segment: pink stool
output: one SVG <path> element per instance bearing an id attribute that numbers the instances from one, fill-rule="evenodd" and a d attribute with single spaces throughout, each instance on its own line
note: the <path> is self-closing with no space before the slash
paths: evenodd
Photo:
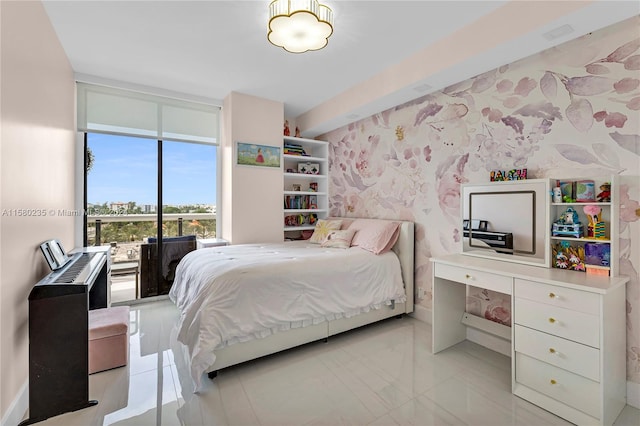
<path id="1" fill-rule="evenodd" d="M 128 361 L 129 349 L 128 327 L 129 323 L 129 306 L 120 306 L 108 308 L 89 310 L 89 374 L 90 374 L 126 365 Z"/>

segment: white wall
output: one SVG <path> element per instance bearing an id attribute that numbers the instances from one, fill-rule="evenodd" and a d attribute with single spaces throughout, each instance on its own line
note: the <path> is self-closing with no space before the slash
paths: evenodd
<path id="1" fill-rule="evenodd" d="M 283 199 L 282 195 L 283 185 L 282 169 L 235 165 L 234 151 L 236 142 L 254 143 L 271 146 L 282 146 L 283 135 L 284 107 L 283 103 L 259 98 L 235 92 L 231 92 L 224 100 L 223 108 L 221 148 L 222 162 L 222 237 L 236 244 L 258 242 L 278 242 L 283 240 Z"/>
<path id="2" fill-rule="evenodd" d="M 34 284 L 49 272 L 38 249 L 44 239 L 59 238 L 66 247 L 72 248 L 74 240 L 73 217 L 57 217 L 57 209 L 74 209 L 74 82 L 72 69 L 40 2 L 1 1 L 0 5 L 1 27 L 1 83 L 0 199 L 0 287 L 0 417 L 7 422 L 6 415 L 28 379 L 28 295 Z M 45 216 L 18 216 L 20 209 L 37 214 L 39 209 Z"/>

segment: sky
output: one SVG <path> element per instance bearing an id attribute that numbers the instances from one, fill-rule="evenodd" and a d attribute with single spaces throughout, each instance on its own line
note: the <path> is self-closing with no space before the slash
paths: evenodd
<path id="1" fill-rule="evenodd" d="M 137 205 L 157 204 L 157 140 L 92 133 L 88 135 L 88 145 L 94 156 L 94 163 L 87 177 L 87 200 L 89 204 L 135 201 Z M 216 204 L 216 148 L 210 145 L 163 141 L 163 205 Z"/>

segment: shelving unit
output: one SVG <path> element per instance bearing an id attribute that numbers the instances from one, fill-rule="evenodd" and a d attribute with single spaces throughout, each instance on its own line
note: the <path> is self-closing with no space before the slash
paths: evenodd
<path id="1" fill-rule="evenodd" d="M 618 184 L 615 174 L 610 176 L 596 177 L 587 179 L 594 181 L 596 195 L 600 192 L 598 189 L 603 183 L 608 182 L 611 184 L 610 201 L 606 202 L 595 201 L 589 202 L 550 203 L 550 219 L 552 223 L 559 219 L 562 214 L 570 207 L 574 209 L 578 215 L 579 221 L 583 226 L 583 235 L 579 238 L 568 236 L 550 236 L 550 241 L 552 246 L 551 255 L 551 266 L 556 268 L 556 260 L 553 253 L 553 247 L 560 243 L 565 242 L 571 247 L 584 250 L 585 244 L 590 243 L 608 245 L 610 253 L 610 276 L 618 276 L 619 259 L 618 250 L 618 225 L 619 217 Z M 605 238 L 586 237 L 587 227 L 589 223 L 589 219 L 587 215 L 584 211 L 584 206 L 596 206 L 601 208 L 601 220 L 605 225 Z M 551 188 L 558 186 L 558 182 L 577 181 L 584 180 L 586 179 L 551 179 Z"/>
<path id="2" fill-rule="evenodd" d="M 317 219 L 327 218 L 328 212 L 328 143 L 324 141 L 285 136 L 283 142 L 284 185 L 283 192 L 283 227 L 285 239 L 297 239 L 301 236 L 300 232 L 306 230 L 314 230 L 315 224 L 311 218 L 315 214 Z M 311 164 L 310 170 L 317 164 L 317 174 L 299 172 L 299 164 Z M 296 155 L 292 153 L 287 153 L 287 148 L 290 144 L 301 148 L 303 155 Z M 295 224 L 287 225 L 287 218 L 292 219 L 295 217 Z M 317 190 L 311 190 L 314 185 Z"/>

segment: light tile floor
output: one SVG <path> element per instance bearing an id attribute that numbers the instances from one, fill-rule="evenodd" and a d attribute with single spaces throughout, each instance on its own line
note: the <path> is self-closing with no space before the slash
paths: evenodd
<path id="1" fill-rule="evenodd" d="M 111 303 L 121 303 L 131 301 L 136 299 L 135 278 L 134 273 L 129 275 L 112 276 L 111 289 L 110 287 L 111 295 Z"/>
<path id="2" fill-rule="evenodd" d="M 194 394 L 182 347 L 175 340 L 174 325 L 179 313 L 169 300 L 132 305 L 130 320 L 130 361 L 129 366 L 90 375 L 90 398 L 100 401 L 97 406 L 58 416 L 39 423 L 44 426 L 59 425 L 336 425 L 569 425 L 566 421 L 510 394 L 510 358 L 469 342 L 464 342 L 435 356 L 430 353 L 431 326 L 411 318 L 393 319 L 330 338 L 328 343 L 318 342 L 223 370 L 214 381 L 204 380 L 207 385 L 204 393 Z M 640 425 L 640 410 L 626 406 L 615 425 Z"/>

